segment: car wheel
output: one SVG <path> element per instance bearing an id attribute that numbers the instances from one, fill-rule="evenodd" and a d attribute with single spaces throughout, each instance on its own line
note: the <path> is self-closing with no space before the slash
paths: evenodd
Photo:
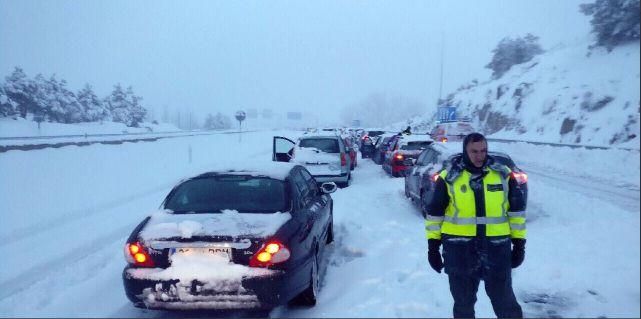
<path id="1" fill-rule="evenodd" d="M 318 252 L 317 250 L 313 257 L 312 264 L 312 269 L 310 278 L 309 287 L 300 294 L 297 298 L 296 304 L 307 306 L 315 306 L 317 302 L 317 299 L 319 287 L 319 271 L 318 258 L 317 256 Z"/>
<path id="2" fill-rule="evenodd" d="M 420 206 L 422 216 L 425 218 L 427 217 L 426 207 L 425 200 L 425 192 L 423 191 L 421 191 L 420 200 L 419 206 Z"/>
<path id="3" fill-rule="evenodd" d="M 404 184 L 404 192 L 406 197 L 413 201 L 413 199 L 410 195 L 407 183 L 406 181 Z"/>
<path id="4" fill-rule="evenodd" d="M 345 182 L 336 183 L 340 188 L 344 188 L 348 187 L 351 183 L 351 174 L 348 175 L 348 180 Z"/>
<path id="5" fill-rule="evenodd" d="M 329 244 L 333 242 L 334 241 L 333 224 L 333 216 L 330 215 L 330 223 L 328 227 L 328 232 L 327 237 L 326 244 Z"/>

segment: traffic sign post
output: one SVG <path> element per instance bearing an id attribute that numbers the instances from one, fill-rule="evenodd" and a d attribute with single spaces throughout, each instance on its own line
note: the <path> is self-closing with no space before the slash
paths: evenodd
<path id="1" fill-rule="evenodd" d="M 235 113 L 235 117 L 239 122 L 239 131 L 243 130 L 242 129 L 242 121 L 245 120 L 246 116 L 246 114 L 244 111 L 240 110 Z"/>

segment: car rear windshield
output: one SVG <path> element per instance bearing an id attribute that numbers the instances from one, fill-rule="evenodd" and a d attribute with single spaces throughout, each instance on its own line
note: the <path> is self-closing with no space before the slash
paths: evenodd
<path id="1" fill-rule="evenodd" d="M 411 142 L 406 143 L 408 144 L 401 145 L 400 149 L 403 150 L 418 150 L 425 149 L 433 142 L 427 141 L 415 141 Z"/>
<path id="2" fill-rule="evenodd" d="M 367 135 L 371 137 L 378 136 L 385 133 L 385 131 L 368 131 L 368 134 Z"/>
<path id="3" fill-rule="evenodd" d="M 271 213 L 288 209 L 285 187 L 285 182 L 265 177 L 237 175 L 216 175 L 214 176 L 201 177 L 189 180 L 178 186 L 165 203 L 165 209 L 169 209 L 177 213 L 204 213 L 219 212 L 226 209 L 235 210 L 241 213 Z"/>
<path id="4" fill-rule="evenodd" d="M 339 145 L 337 139 L 325 138 L 308 138 L 306 139 L 301 139 L 299 145 L 300 147 L 309 148 L 315 148 L 327 153 L 340 153 Z"/>

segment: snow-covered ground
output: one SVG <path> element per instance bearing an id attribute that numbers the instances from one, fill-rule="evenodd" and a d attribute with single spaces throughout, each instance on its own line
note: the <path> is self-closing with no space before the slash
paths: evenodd
<path id="1" fill-rule="evenodd" d="M 130 232 L 143 217 L 155 211 L 172 186 L 181 179 L 215 166 L 248 161 L 255 165 L 271 161 L 272 135 L 295 137 L 299 132 L 275 131 L 186 137 L 134 144 L 77 146 L 0 153 L 0 247 L 3 263 L 0 271 L 0 317 L 182 317 L 181 313 L 141 310 L 132 306 L 126 298 L 122 287 L 123 245 Z M 492 143 L 490 149 L 508 152 L 529 175 L 528 238 L 525 263 L 513 272 L 516 295 L 528 317 L 640 317 L 639 152 L 590 150 L 514 144 Z M 269 314 L 274 317 L 451 317 L 452 301 L 446 275 L 434 272 L 427 263 L 424 224 L 418 209 L 403 194 L 403 178 L 389 178 L 380 167 L 369 160 L 359 158 L 352 185 L 333 194 L 336 241 L 330 251 L 317 307 L 309 308 L 278 307 Z M 478 292 L 477 317 L 495 316 L 482 286 Z"/>

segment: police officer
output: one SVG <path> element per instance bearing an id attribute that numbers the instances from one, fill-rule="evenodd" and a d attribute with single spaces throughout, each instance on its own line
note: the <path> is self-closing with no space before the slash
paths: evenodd
<path id="1" fill-rule="evenodd" d="M 491 301 L 495 314 L 500 318 L 522 318 L 522 310 L 516 299 L 512 287 L 511 269 L 519 266 L 524 260 L 526 236 L 525 221 L 525 196 L 518 183 L 511 175 L 511 170 L 506 166 L 495 162 L 492 157 L 487 155 L 487 142 L 484 136 L 478 133 L 473 133 L 466 136 L 463 143 L 463 153 L 453 158 L 440 173 L 435 185 L 435 192 L 431 202 L 427 204 L 426 233 L 428 241 L 428 261 L 432 268 L 440 273 L 443 267 L 448 275 L 451 293 L 454 299 L 453 316 L 457 318 L 473 318 L 475 314 L 474 309 L 478 287 L 481 280 L 485 281 L 485 290 Z M 443 245 L 443 260 L 439 251 L 441 244 Z"/>

